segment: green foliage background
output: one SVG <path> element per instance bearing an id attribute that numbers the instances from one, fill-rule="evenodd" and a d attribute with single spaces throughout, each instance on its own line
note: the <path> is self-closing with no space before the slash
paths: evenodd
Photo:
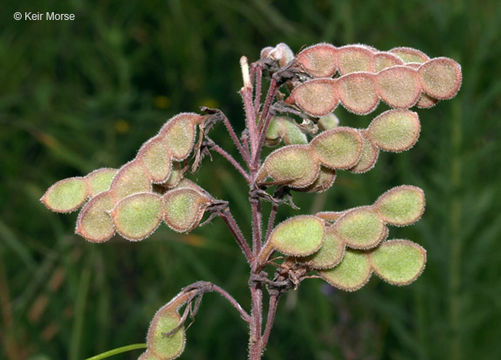
<path id="1" fill-rule="evenodd" d="M 242 53 L 256 60 L 262 47 L 286 41 L 294 50 L 323 40 L 335 44 L 366 43 L 383 50 L 402 45 L 419 48 L 431 56 L 451 56 L 463 65 L 464 84 L 457 98 L 420 112 L 422 130 L 420 142 L 409 153 L 381 155 L 376 168 L 366 175 L 340 174 L 333 189 L 325 196 L 297 195 L 302 214 L 318 208 L 336 210 L 371 203 L 389 187 L 405 183 L 423 187 L 427 196 L 427 211 L 418 225 L 391 231 L 390 237 L 409 237 L 428 249 L 428 266 L 419 280 L 407 288 L 392 287 L 374 279 L 357 294 L 329 290 L 318 280 L 305 281 L 298 291 L 283 298 L 265 359 L 497 359 L 501 357 L 501 213 L 500 158 L 501 62 L 501 4 L 495 0 L 326 1 L 214 0 L 116 1 L 3 1 L 0 5 L 0 210 L 0 359 L 81 359 L 112 348 L 143 341 L 151 315 L 182 287 L 197 280 L 210 280 L 228 289 L 248 308 L 247 268 L 221 219 L 184 237 L 162 228 L 141 244 L 117 239 L 101 245 L 89 244 L 72 233 L 76 216 L 50 213 L 37 201 L 48 186 L 61 178 L 83 174 L 102 166 L 117 167 L 132 158 L 142 142 L 154 134 L 165 120 L 181 111 L 196 111 L 200 105 L 221 106 L 239 131 L 244 127 L 238 90 L 241 85 L 238 60 Z M 182 359 L 244 359 L 247 346 L 246 326 L 218 295 L 207 295 L 194 325 L 189 329 L 187 349 Z M 249 234 L 246 188 L 237 174 L 216 155 L 194 178 L 216 196 L 230 200 L 239 224 Z M 76 13 L 75 22 L 32 22 L 12 20 L 13 11 L 47 11 Z M 343 124 L 363 127 L 372 116 L 360 118 L 339 110 Z M 220 124 L 212 134 L 225 148 L 233 147 Z M 115 357 L 119 359 L 134 359 L 138 352 Z M 280 220 L 293 212 L 283 208 Z"/>

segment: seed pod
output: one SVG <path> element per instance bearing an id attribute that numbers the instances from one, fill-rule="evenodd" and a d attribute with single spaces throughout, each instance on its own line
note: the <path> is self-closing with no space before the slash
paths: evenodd
<path id="1" fill-rule="evenodd" d="M 169 178 L 172 166 L 170 153 L 167 146 L 166 140 L 161 135 L 157 135 L 145 143 L 140 149 L 136 158 L 142 162 L 150 178 L 153 183 L 163 183 Z"/>
<path id="2" fill-rule="evenodd" d="M 418 101 L 416 104 L 416 107 L 421 108 L 430 108 L 434 106 L 438 103 L 438 100 L 433 98 L 426 94 L 426 93 L 422 92 Z M 413 62 L 411 63 L 406 63 L 405 65 L 414 69 L 418 69 L 421 65 L 421 63 Z"/>
<path id="3" fill-rule="evenodd" d="M 333 111 L 337 106 L 339 101 L 336 88 L 336 82 L 334 79 L 320 78 L 307 81 L 294 88 L 291 93 L 290 97 L 295 103 L 299 107 L 306 113 L 314 117 L 319 117 L 327 114 Z"/>
<path id="4" fill-rule="evenodd" d="M 335 180 L 336 176 L 336 171 L 325 167 L 321 166 L 316 180 L 310 185 L 304 188 L 293 188 L 292 185 L 290 187 L 297 191 L 312 193 L 319 193 L 324 192 L 330 188 L 333 184 Z"/>
<path id="5" fill-rule="evenodd" d="M 52 211 L 62 213 L 69 213 L 79 208 L 85 201 L 88 195 L 88 188 L 85 179 L 82 177 L 73 177 L 58 181 L 47 190 L 40 200 L 46 207 Z"/>
<path id="6" fill-rule="evenodd" d="M 356 291 L 365 285 L 370 278 L 372 271 L 368 256 L 363 252 L 355 250 L 346 249 L 345 255 L 340 263 L 332 269 L 319 271 L 320 276 L 331 285 L 339 289 L 347 291 Z"/>
<path id="7" fill-rule="evenodd" d="M 381 71 L 376 76 L 376 85 L 377 91 L 382 100 L 387 103 L 390 107 L 397 108 L 411 108 L 418 100 L 421 93 L 421 85 L 415 70 L 406 66 L 394 66 Z"/>
<path id="8" fill-rule="evenodd" d="M 346 211 L 323 211 L 315 214 L 315 216 L 322 219 L 326 221 L 333 222 L 340 218 Z"/>
<path id="9" fill-rule="evenodd" d="M 289 145 L 276 150 L 267 156 L 261 168 L 258 173 L 256 182 L 259 184 L 264 184 L 267 177 L 271 177 L 274 181 L 270 184 L 288 184 L 292 187 L 299 188 L 303 188 L 308 186 L 313 183 L 318 176 L 320 169 L 320 163 L 312 153 L 308 145 Z"/>
<path id="10" fill-rule="evenodd" d="M 266 144 L 270 146 L 277 145 L 282 138 L 284 143 L 288 145 L 295 144 L 306 144 L 308 141 L 306 135 L 303 133 L 294 120 L 286 117 L 273 117 L 270 122 L 266 135 Z"/>
<path id="11" fill-rule="evenodd" d="M 433 98 L 441 100 L 445 99 L 449 99 L 455 96 L 459 90 L 462 80 L 461 66 L 451 58 L 440 57 L 439 58 L 435 58 L 423 64 L 418 70 L 419 78 L 422 88 L 425 93 Z"/>
<path id="12" fill-rule="evenodd" d="M 108 212 L 115 206 L 115 199 L 110 191 L 104 191 L 92 198 L 82 209 L 79 214 L 75 232 L 83 237 L 87 240 L 93 242 L 104 242 L 110 239 L 114 235 L 115 231 L 113 222 Z"/>
<path id="13" fill-rule="evenodd" d="M 414 242 L 407 240 L 390 240 L 385 242 L 380 246 L 368 254 L 371 265 L 374 271 L 380 278 L 393 285 L 406 285 L 411 283 L 417 279 L 424 269 L 426 261 L 426 250 Z"/>
<path id="14" fill-rule="evenodd" d="M 355 166 L 349 169 L 350 172 L 359 174 L 367 172 L 373 168 L 377 160 L 379 153 L 379 148 L 372 143 L 367 137 L 366 130 L 360 131 L 362 138 L 362 149 L 361 156 L 359 160 Z"/>
<path id="15" fill-rule="evenodd" d="M 364 46 L 356 45 L 347 45 L 337 49 L 337 53 L 338 69 L 341 75 L 357 72 L 374 72 L 374 53 L 368 48 Z"/>
<path id="16" fill-rule="evenodd" d="M 118 170 L 110 168 L 100 168 L 90 173 L 85 177 L 90 197 L 93 197 L 101 192 L 109 190 L 113 179 Z"/>
<path id="17" fill-rule="evenodd" d="M 397 65 L 403 65 L 404 61 L 399 57 L 398 56 L 391 53 L 385 52 L 378 52 L 374 54 L 374 69 L 376 73 L 381 71 L 387 68 Z"/>
<path id="18" fill-rule="evenodd" d="M 420 124 L 417 112 L 406 110 L 400 110 L 389 110 L 381 114 L 372 121 L 367 130 L 367 134 L 370 140 L 377 146 L 384 151 L 399 152 L 407 150 L 413 147 L 419 138 L 420 130 Z"/>
<path id="19" fill-rule="evenodd" d="M 323 221 L 316 217 L 309 215 L 300 215 L 288 219 L 282 222 L 275 227 L 271 233 L 267 244 L 260 254 L 260 259 L 264 260 L 270 252 L 274 249 L 288 256 L 301 257 L 311 255 L 320 249 L 324 241 L 325 231 Z"/>
<path id="20" fill-rule="evenodd" d="M 181 161 L 188 157 L 192 150 L 195 142 L 196 132 L 196 125 L 202 121 L 204 117 L 195 113 L 181 113 L 168 120 L 166 124 L 160 130 L 159 135 L 164 138 L 165 141 L 173 159 L 177 161 Z"/>
<path id="21" fill-rule="evenodd" d="M 154 354 L 147 350 L 148 351 L 143 352 L 139 357 L 138 360 L 161 360 L 161 359 L 154 355 Z"/>
<path id="22" fill-rule="evenodd" d="M 329 114 L 323 116 L 319 118 L 318 123 L 317 123 L 321 130 L 329 130 L 339 126 L 339 120 L 337 116 L 333 113 L 329 113 Z"/>
<path id="23" fill-rule="evenodd" d="M 148 330 L 147 341 L 148 351 L 160 359 L 165 360 L 169 360 L 177 358 L 181 355 L 184 350 L 186 340 L 184 326 L 181 327 L 175 332 L 171 336 L 167 336 L 168 333 L 176 328 L 181 320 L 180 316 L 168 306 L 166 305 L 159 310 L 155 315 Z"/>
<path id="24" fill-rule="evenodd" d="M 366 206 L 353 209 L 347 212 L 336 221 L 334 225 L 334 229 L 339 235 L 347 246 L 356 249 L 369 249 L 378 245 L 387 236 L 386 227 L 376 211 L 369 207 Z"/>
<path id="25" fill-rule="evenodd" d="M 311 141 L 310 146 L 316 156 L 324 166 L 334 169 L 347 169 L 353 167 L 360 159 L 362 148 L 362 139 L 358 131 L 347 127 L 340 127 L 323 132 L 316 137 Z"/>
<path id="26" fill-rule="evenodd" d="M 374 204 L 374 207 L 380 216 L 386 223 L 397 226 L 402 226 L 409 225 L 418 221 L 424 212 L 425 202 L 424 192 L 419 187 L 408 185 L 402 185 L 389 190 L 380 196 Z"/>
<path id="27" fill-rule="evenodd" d="M 358 72 L 360 73 L 353 73 L 342 76 L 337 81 L 337 90 L 339 98 L 342 104 L 347 110 L 359 115 L 371 113 L 377 106 L 379 102 L 379 97 L 376 88 L 376 84 L 374 74 L 363 72 L 365 73 Z"/>
<path id="28" fill-rule="evenodd" d="M 345 245 L 340 236 L 336 232 L 332 226 L 326 228 L 326 230 L 323 244 L 319 251 L 305 258 L 300 259 L 300 261 L 305 263 L 310 268 L 319 270 L 333 268 L 341 262 L 345 252 Z"/>
<path id="29" fill-rule="evenodd" d="M 303 49 L 296 57 L 296 63 L 300 65 L 300 69 L 304 71 L 313 77 L 331 77 L 337 72 L 337 54 L 336 49 L 333 45 L 325 43 L 320 43 Z"/>
<path id="30" fill-rule="evenodd" d="M 184 166 L 184 164 L 179 162 L 173 162 L 172 167 L 170 175 L 168 179 L 165 183 L 161 184 L 165 187 L 169 188 L 173 188 L 175 187 L 183 180 L 185 172 L 188 170 L 188 166 Z"/>
<path id="31" fill-rule="evenodd" d="M 428 55 L 427 55 L 421 51 L 413 48 L 407 47 L 397 47 L 388 51 L 388 52 L 396 55 L 399 57 L 406 63 L 416 62 L 421 63 L 428 61 L 430 59 Z"/>
<path id="32" fill-rule="evenodd" d="M 131 195 L 119 201 L 111 212 L 111 216 L 117 232 L 124 238 L 132 241 L 136 241 L 144 239 L 156 230 L 163 218 L 163 197 L 157 194 L 144 192 Z"/>
<path id="33" fill-rule="evenodd" d="M 117 201 L 129 195 L 140 192 L 150 192 L 152 188 L 149 175 L 141 162 L 136 160 L 133 160 L 122 166 L 118 171 L 111 184 L 110 189 Z"/>
<path id="34" fill-rule="evenodd" d="M 187 232 L 191 231 L 198 226 L 207 207 L 210 205 L 211 201 L 205 194 L 190 188 L 182 188 L 169 191 L 164 194 L 164 220 L 169 227 L 175 231 L 180 232 Z"/>

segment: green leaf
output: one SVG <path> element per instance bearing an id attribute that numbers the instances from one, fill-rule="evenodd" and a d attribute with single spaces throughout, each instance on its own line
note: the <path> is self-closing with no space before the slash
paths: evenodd
<path id="1" fill-rule="evenodd" d="M 152 193 L 138 193 L 129 196 L 119 201 L 111 213 L 112 218 L 117 232 L 123 237 L 132 241 L 136 241 L 144 239 L 156 230 L 163 218 L 163 201 L 162 196 Z"/>
<path id="2" fill-rule="evenodd" d="M 388 224 L 399 226 L 404 226 L 417 222 L 423 213 L 425 206 L 425 198 L 424 193 L 420 188 L 409 185 L 404 185 L 395 187 L 382 194 L 375 203 L 374 206 L 381 218 Z"/>
<path id="3" fill-rule="evenodd" d="M 197 227 L 203 215 L 205 210 L 210 203 L 210 199 L 205 194 L 190 188 L 182 188 L 169 191 L 164 194 L 164 220 L 169 227 L 175 231 L 180 232 L 188 232 Z"/>
<path id="4" fill-rule="evenodd" d="M 407 240 L 390 240 L 385 242 L 373 251 L 369 253 L 369 259 L 372 267 L 375 273 L 384 280 L 391 284 L 398 285 L 407 285 L 417 279 L 424 269 L 426 261 L 426 250 L 414 242 Z"/>
<path id="5" fill-rule="evenodd" d="M 160 359 L 165 360 L 169 360 L 177 358 L 181 355 L 184 350 L 186 340 L 184 327 L 182 326 L 170 336 L 166 335 L 178 326 L 181 319 L 179 315 L 168 306 L 164 306 L 155 315 L 150 325 L 147 336 L 148 351 Z"/>
<path id="6" fill-rule="evenodd" d="M 83 237 L 87 240 L 93 242 L 103 242 L 109 240 L 115 233 L 113 222 L 108 212 L 115 206 L 115 200 L 110 191 L 105 191 L 95 196 L 84 206 L 80 212 L 77 220 L 77 224 L 75 232 Z"/>
<path id="7" fill-rule="evenodd" d="M 308 145 L 288 145 L 274 151 L 267 156 L 261 168 L 258 173 L 256 182 L 263 185 L 268 176 L 273 179 L 272 184 L 288 184 L 292 187 L 299 188 L 303 188 L 313 183 L 317 177 L 320 170 L 320 165 L 318 161 L 313 155 Z"/>
<path id="8" fill-rule="evenodd" d="M 270 235 L 269 244 L 278 251 L 286 255 L 293 256 L 308 256 L 319 250 L 323 243 L 325 232 L 323 221 L 311 215 L 300 215 L 288 219 L 277 225 Z"/>
<path id="9" fill-rule="evenodd" d="M 136 160 L 131 161 L 121 167 L 113 179 L 110 190 L 116 198 L 118 200 L 122 199 L 131 194 L 142 192 L 150 192 L 152 188 L 149 175 L 141 162 L 136 159 Z"/>
<path id="10" fill-rule="evenodd" d="M 201 115 L 194 113 L 181 113 L 168 120 L 166 124 L 162 128 L 158 134 L 163 137 L 171 154 L 173 159 L 177 161 L 181 161 L 188 157 L 192 150 L 194 145 L 196 133 L 196 126 L 202 119 Z"/>
<path id="11" fill-rule="evenodd" d="M 90 173 L 86 176 L 86 180 L 88 187 L 89 191 L 89 195 L 92 197 L 104 191 L 109 190 L 113 179 L 116 174 L 118 170 L 110 168 L 100 168 Z"/>
<path id="12" fill-rule="evenodd" d="M 86 182 L 83 177 L 74 177 L 61 180 L 52 185 L 45 193 L 40 200 L 50 210 L 55 212 L 66 213 L 71 212 L 79 208 L 85 201 L 88 195 L 88 190 Z"/>
<path id="13" fill-rule="evenodd" d="M 456 62 L 449 58 L 442 57 L 438 58 L 435 58 L 423 64 L 418 70 L 419 78 L 424 92 L 433 98 L 441 100 L 444 99 L 449 99 L 455 96 L 459 90 L 462 80 L 461 66 Z"/>
<path id="14" fill-rule="evenodd" d="M 299 260 L 303 262 L 311 268 L 316 269 L 327 269 L 335 267 L 342 259 L 344 255 L 345 251 L 345 245 L 340 236 L 336 233 L 335 228 L 331 226 L 326 229 L 324 240 L 322 247 L 317 252 L 310 256 Z"/>
<path id="15" fill-rule="evenodd" d="M 139 151 L 137 157 L 143 164 L 153 183 L 163 183 L 169 178 L 172 166 L 170 153 L 167 147 L 165 139 L 158 135 L 146 142 Z"/>
<path id="16" fill-rule="evenodd" d="M 348 211 L 335 222 L 334 228 L 346 244 L 348 246 L 355 249 L 368 249 L 376 246 L 387 237 L 387 229 L 382 220 L 374 210 L 370 207 L 360 207 Z"/>
<path id="17" fill-rule="evenodd" d="M 368 281 L 372 272 L 370 263 L 367 255 L 363 252 L 347 249 L 341 263 L 332 269 L 319 271 L 320 276 L 331 285 L 337 288 L 347 291 L 356 291 L 365 285 Z"/>
<path id="18" fill-rule="evenodd" d="M 310 144 L 311 148 L 316 156 L 324 166 L 334 169 L 347 169 L 352 167 L 360 160 L 362 149 L 362 138 L 358 132 L 354 129 L 346 127 L 339 127 L 323 132 L 312 140 Z"/>
<path id="19" fill-rule="evenodd" d="M 420 132 L 420 124 L 418 114 L 415 112 L 407 110 L 388 110 L 378 116 L 372 121 L 367 130 L 367 134 L 371 141 L 382 150 L 394 152 L 400 152 L 410 149 L 418 140 Z"/>

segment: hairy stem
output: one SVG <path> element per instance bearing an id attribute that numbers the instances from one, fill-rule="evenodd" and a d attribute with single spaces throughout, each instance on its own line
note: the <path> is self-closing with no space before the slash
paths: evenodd
<path id="1" fill-rule="evenodd" d="M 237 242 L 237 243 L 244 254 L 248 263 L 252 264 L 254 258 L 252 252 L 234 218 L 229 209 L 225 209 L 219 214 L 223 219 L 229 228 Z"/>
<path id="2" fill-rule="evenodd" d="M 234 143 L 247 165 L 248 167 L 249 165 L 250 159 L 250 155 L 247 149 L 243 147 L 236 134 L 228 119 L 225 115 L 221 113 L 222 115 L 223 122 L 228 132 Z"/>
<path id="3" fill-rule="evenodd" d="M 262 147 L 263 147 L 268 127 L 271 120 L 271 114 L 270 109 L 275 96 L 278 89 L 278 85 L 276 80 L 273 76 L 267 93 L 266 99 L 261 114 L 261 119 L 259 129 L 258 142 L 253 160 L 257 167 L 259 164 L 260 158 Z"/>
<path id="4" fill-rule="evenodd" d="M 264 351 L 264 349 L 267 345 L 271 331 L 274 321 L 278 303 L 279 295 L 280 294 L 271 294 L 269 300 L 269 304 L 268 309 L 267 320 L 264 332 L 262 339 L 262 348 Z"/>
<path id="5" fill-rule="evenodd" d="M 249 175 L 237 161 L 232 156 L 219 146 L 215 143 L 211 145 L 211 150 L 215 151 L 224 157 L 236 170 L 240 172 L 247 182 L 250 183 L 250 177 Z"/>

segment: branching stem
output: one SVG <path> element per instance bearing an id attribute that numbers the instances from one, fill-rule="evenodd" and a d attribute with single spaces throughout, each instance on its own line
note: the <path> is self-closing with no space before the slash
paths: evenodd
<path id="1" fill-rule="evenodd" d="M 219 146 L 217 144 L 213 143 L 212 145 L 211 143 L 211 150 L 215 151 L 224 157 L 236 170 L 240 172 L 247 182 L 249 183 L 251 182 L 249 174 L 245 171 L 241 165 L 233 158 L 233 156 L 228 153 L 223 149 Z"/>

